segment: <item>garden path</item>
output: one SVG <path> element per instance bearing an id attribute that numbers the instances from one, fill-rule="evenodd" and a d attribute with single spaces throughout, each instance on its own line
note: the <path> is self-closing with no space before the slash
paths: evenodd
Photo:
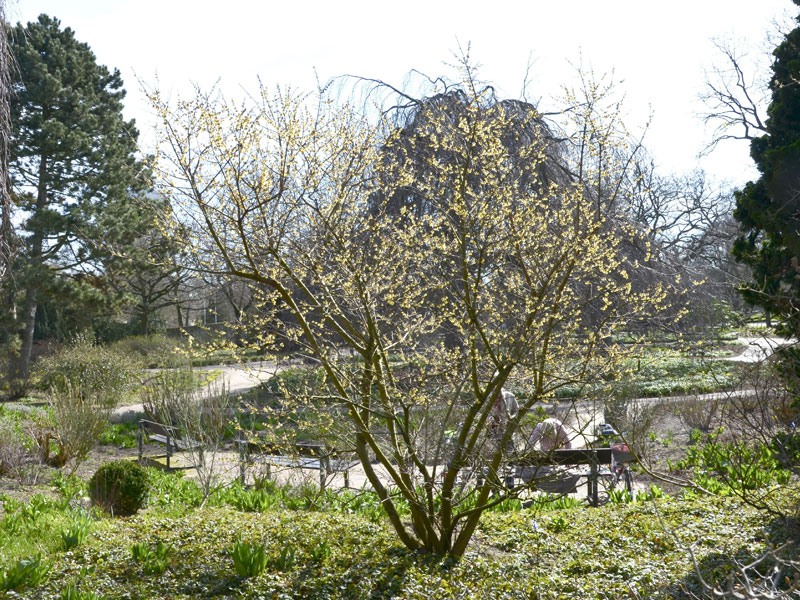
<path id="1" fill-rule="evenodd" d="M 795 344 L 797 344 L 797 340 L 792 338 L 770 337 L 765 337 L 753 337 L 739 338 L 736 343 L 747 346 L 745 351 L 737 356 L 723 359 L 729 361 L 736 362 L 755 363 L 764 360 L 770 356 L 779 348 Z"/>
<path id="2" fill-rule="evenodd" d="M 218 370 L 223 373 L 215 382 L 205 387 L 209 392 L 218 388 L 218 383 L 224 383 L 231 392 L 239 394 L 251 389 L 268 380 L 285 367 L 274 362 L 263 361 L 232 365 L 215 365 L 203 367 L 197 370 Z M 580 402 L 571 404 L 570 413 L 563 420 L 574 447 L 585 447 L 592 438 L 596 426 L 604 421 L 602 407 Z M 738 343 L 747 347 L 743 353 L 725 360 L 754 363 L 769 357 L 777 348 L 797 342 L 793 339 L 760 337 L 756 338 L 739 338 Z M 305 482 L 314 483 L 318 481 L 318 473 L 297 469 L 286 469 L 275 474 L 279 481 L 297 483 Z M 219 467 L 224 479 L 231 480 L 238 476 L 238 454 L 231 452 L 221 452 L 219 458 Z M 142 404 L 120 407 L 115 411 L 113 419 L 119 421 L 136 419 L 143 410 Z M 350 485 L 354 488 L 369 487 L 362 466 L 357 466 L 350 471 Z M 716 400 L 730 398 L 731 394 L 747 394 L 753 391 L 740 390 L 735 392 L 718 392 L 691 397 L 706 400 Z M 684 400 L 688 395 L 663 398 L 643 398 L 631 402 L 637 403 L 664 402 Z M 337 489 L 344 484 L 341 473 L 330 477 L 329 485 Z M 383 479 L 388 483 L 390 477 L 377 468 Z M 585 491 L 580 486 L 577 495 L 583 495 Z M 180 458 L 176 456 L 177 461 L 180 465 Z M 190 470 L 188 476 L 193 477 Z"/>
<path id="3" fill-rule="evenodd" d="M 201 388 L 201 393 L 217 393 L 221 386 L 225 386 L 229 393 L 242 394 L 268 380 L 285 367 L 273 361 L 257 361 L 230 365 L 214 365 L 199 367 L 194 370 L 199 371 L 221 371 L 220 376 L 210 383 Z M 130 404 L 132 405 L 119 406 L 112 412 L 111 422 L 127 422 L 136 420 L 144 412 L 143 403 Z M 145 372 L 156 372 L 156 369 L 149 369 Z"/>

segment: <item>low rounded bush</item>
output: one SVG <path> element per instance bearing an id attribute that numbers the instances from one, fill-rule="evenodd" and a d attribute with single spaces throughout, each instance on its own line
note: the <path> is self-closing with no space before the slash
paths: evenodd
<path id="1" fill-rule="evenodd" d="M 89 492 L 92 504 L 100 507 L 115 515 L 124 516 L 133 514 L 145 505 L 149 491 L 149 483 L 147 473 L 140 465 L 129 461 L 115 461 L 101 466 L 92 477 L 89 483 Z"/>

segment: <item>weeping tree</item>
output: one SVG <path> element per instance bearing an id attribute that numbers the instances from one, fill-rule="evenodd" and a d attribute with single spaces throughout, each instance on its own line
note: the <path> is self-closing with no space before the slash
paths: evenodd
<path id="1" fill-rule="evenodd" d="M 519 114 L 514 103 L 502 103 L 468 71 L 452 96 L 460 107 L 454 113 L 427 102 L 424 136 L 407 136 L 390 121 L 368 118 L 348 103 L 263 89 L 256 104 L 235 104 L 208 93 L 170 105 L 155 91 L 151 99 L 162 118 L 155 166 L 162 194 L 171 199 L 199 268 L 248 281 L 258 290 L 264 333 L 259 343 L 293 341 L 317 361 L 324 378 L 318 389 L 294 398 L 309 413 L 325 414 L 337 429 L 337 447 L 354 449 L 400 540 L 409 548 L 462 556 L 484 510 L 516 493 L 498 486 L 499 475 L 514 451 L 515 435 L 540 403 L 550 400 L 562 386 L 623 376 L 624 356 L 635 349 L 601 343 L 616 330 L 661 308 L 666 292 L 661 284 L 636 289 L 630 278 L 638 266 L 619 250 L 636 233 L 623 223 L 609 224 L 585 198 L 582 186 L 546 177 L 549 141 L 537 138 L 513 147 L 505 141 Z M 513 386 L 520 400 L 519 412 L 490 433 L 496 396 L 503 386 Z M 489 474 L 478 487 L 461 485 L 463 471 L 476 468 Z M 400 202 L 411 190 L 425 200 L 425 210 L 414 210 Z M 402 148 L 414 161 L 383 160 L 386 148 Z M 449 159 L 421 150 L 434 143 Z M 588 303 L 601 312 L 587 320 Z M 530 127 L 530 136 L 544 136 L 543 128 Z M 459 343 L 444 343 L 445 330 Z M 410 518 L 402 516 L 400 506 L 408 506 Z"/>
<path id="2" fill-rule="evenodd" d="M 9 163 L 9 147 L 12 130 L 10 104 L 13 58 L 8 41 L 6 30 L 7 26 L 5 1 L 0 0 L 0 283 L 9 275 L 11 260 L 12 241 L 11 216 L 12 205 L 10 190 Z"/>
<path id="3" fill-rule="evenodd" d="M 409 226 L 414 227 L 426 216 L 460 221 L 453 198 L 454 193 L 467 194 L 478 202 L 493 203 L 493 192 L 482 188 L 486 185 L 479 173 L 469 173 L 462 179 L 463 189 L 458 191 L 454 177 L 460 176 L 458 166 L 464 155 L 456 149 L 442 144 L 441 129 L 453 127 L 463 118 L 477 118 L 485 120 L 493 129 L 496 140 L 508 162 L 506 181 L 517 189 L 517 194 L 543 194 L 548 186 L 557 183 L 563 185 L 570 181 L 567 167 L 562 160 L 563 149 L 534 105 L 523 101 L 498 99 L 490 86 L 483 90 L 482 109 L 479 114 L 469 115 L 472 98 L 464 86 L 438 79 L 436 92 L 420 100 L 407 96 L 379 81 L 363 80 L 369 97 L 384 94 L 400 96 L 385 115 L 393 131 L 378 148 L 376 176 L 368 202 L 370 214 L 379 218 L 383 215 L 400 227 L 408 219 Z M 448 348 L 463 345 L 458 324 L 444 322 L 442 332 Z M 449 293 L 446 289 L 434 289 L 425 304 L 436 304 L 441 295 Z M 460 277 L 451 277 L 451 286 L 460 286 Z"/>
<path id="4" fill-rule="evenodd" d="M 5 0 L 0 0 L 0 296 L 4 306 L 13 306 L 14 290 L 11 274 L 15 244 L 11 218 L 13 208 L 9 170 L 10 139 L 12 134 L 11 111 L 10 107 L 13 69 L 14 62 L 7 36 L 6 5 Z M 12 341 L 11 329 L 14 323 L 13 310 L 10 314 L 0 315 L 0 348 Z"/>
<path id="5" fill-rule="evenodd" d="M 378 155 L 380 181 L 370 197 L 370 208 L 373 213 L 382 212 L 396 216 L 406 213 L 418 217 L 448 209 L 447 201 L 452 195 L 452 181 L 447 180 L 448 171 L 439 169 L 440 165 L 455 164 L 460 158 L 459 153 L 441 145 L 440 130 L 445 122 L 454 123 L 468 114 L 470 102 L 470 94 L 460 86 L 442 82 L 442 90 L 424 99 L 405 98 L 406 102 L 393 107 L 386 115 L 394 131 L 379 148 Z M 486 88 L 485 108 L 478 117 L 495 122 L 497 141 L 509 161 L 510 178 L 520 190 L 542 193 L 548 185 L 557 183 L 563 185 L 572 179 L 563 158 L 564 145 L 552 132 L 535 106 L 527 102 L 497 98 L 491 88 Z M 470 193 L 489 202 L 491 197 L 485 197 L 479 189 L 481 182 L 480 177 L 472 176 L 463 183 L 473 188 Z M 372 82 L 376 88 L 390 92 L 394 91 L 380 82 Z M 531 156 L 538 157 L 534 164 L 527 163 Z"/>

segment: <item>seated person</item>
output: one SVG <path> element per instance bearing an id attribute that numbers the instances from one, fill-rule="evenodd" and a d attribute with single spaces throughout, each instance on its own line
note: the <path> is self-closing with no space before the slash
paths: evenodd
<path id="1" fill-rule="evenodd" d="M 550 418 L 545 419 L 536 425 L 528 441 L 528 449 L 534 449 L 538 441 L 539 449 L 543 452 L 549 452 L 558 448 L 568 449 L 572 448 L 570 440 L 562 422 L 556 418 Z"/>
<path id="2" fill-rule="evenodd" d="M 528 440 L 527 450 L 536 450 L 537 443 L 541 452 L 546 453 L 556 449 L 572 449 L 571 442 L 562 422 L 555 418 L 548 418 L 537 424 Z M 559 480 L 563 478 L 563 467 L 557 470 L 547 465 L 521 467 L 517 474 L 526 484 L 535 479 L 545 479 L 555 477 Z"/>

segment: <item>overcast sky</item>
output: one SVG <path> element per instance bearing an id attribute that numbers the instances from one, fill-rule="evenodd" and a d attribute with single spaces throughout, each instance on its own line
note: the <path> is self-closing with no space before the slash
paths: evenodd
<path id="1" fill-rule="evenodd" d="M 534 0 L 492 3 L 467 0 L 407 0 L 400 2 L 340 0 L 273 1 L 264 0 L 8 0 L 9 20 L 28 22 L 44 12 L 58 18 L 92 48 L 101 64 L 120 69 L 127 89 L 126 112 L 146 134 L 152 120 L 136 77 L 153 86 L 157 75 L 161 89 L 175 96 L 188 91 L 193 82 L 208 87 L 218 80 L 228 95 L 256 89 L 258 76 L 265 84 L 288 84 L 308 90 L 314 86 L 314 69 L 322 80 L 347 73 L 382 79 L 399 86 L 412 68 L 430 75 L 454 75 L 449 66 L 459 45 L 471 44 L 473 58 L 482 65 L 480 77 L 495 83 L 502 96 L 519 97 L 527 66 L 530 62 L 528 98 L 540 100 L 542 110 L 556 105 L 562 86 L 575 83 L 575 64 L 590 67 L 598 74 L 612 71 L 625 92 L 628 128 L 640 130 L 652 112 L 653 120 L 644 142 L 664 171 L 681 172 L 701 166 L 715 177 L 739 185 L 756 175 L 745 142 L 729 142 L 701 161 L 696 156 L 710 137 L 696 114 L 703 109 L 697 98 L 716 55 L 711 38 L 736 38 L 749 47 L 754 58 L 764 55 L 765 37 L 773 22 L 795 15 L 795 6 L 788 0 L 674 0 L 668 3 L 651 0 Z"/>

